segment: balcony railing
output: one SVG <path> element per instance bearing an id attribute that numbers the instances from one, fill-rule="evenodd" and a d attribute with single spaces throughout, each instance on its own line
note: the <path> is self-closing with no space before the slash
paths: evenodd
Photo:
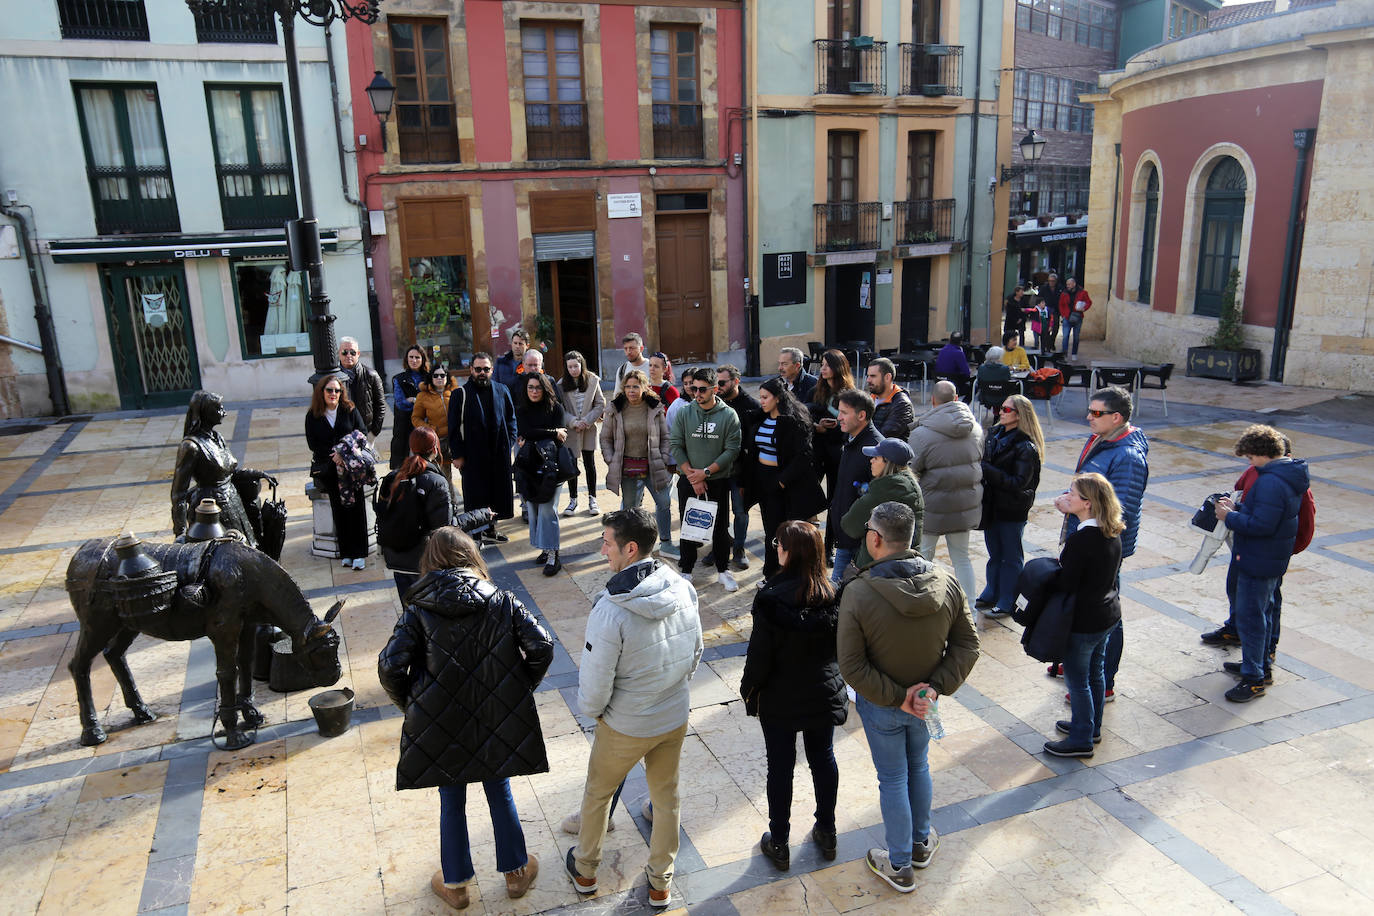
<path id="1" fill-rule="evenodd" d="M 900 47 L 901 55 L 902 95 L 945 96 L 962 96 L 962 68 L 963 46 L 902 43 Z"/>
<path id="2" fill-rule="evenodd" d="M 179 217 L 169 167 L 87 167 L 95 201 L 97 232 L 102 235 L 113 234 L 180 231 Z"/>
<path id="3" fill-rule="evenodd" d="M 149 37 L 147 18 L 143 0 L 57 0 L 62 37 L 66 38 L 83 39 L 105 39 L 147 41 Z"/>
<path id="4" fill-rule="evenodd" d="M 267 166 L 217 165 L 224 226 L 226 230 L 280 227 L 284 221 L 295 218 L 297 213 L 291 169 L 289 164 Z"/>
<path id="5" fill-rule="evenodd" d="M 887 95 L 886 71 L 886 42 L 876 42 L 868 38 L 838 39 L 819 39 L 814 41 L 816 52 L 817 94 Z"/>
<path id="6" fill-rule="evenodd" d="M 271 12 L 251 10 L 235 11 L 221 10 L 195 13 L 197 41 L 201 43 L 276 43 L 277 39 L 274 16 Z"/>
<path id="7" fill-rule="evenodd" d="M 878 249 L 879 245 L 882 206 L 881 202 L 833 202 L 814 204 L 815 252 L 830 252 Z"/>
<path id="8" fill-rule="evenodd" d="M 894 204 L 894 221 L 895 244 L 906 245 L 950 241 L 954 239 L 954 221 L 955 199 L 926 199 L 922 200 L 900 201 Z"/>
<path id="9" fill-rule="evenodd" d="M 525 102 L 528 160 L 583 160 L 591 158 L 586 103 L 559 103 Z"/>
<path id="10" fill-rule="evenodd" d="M 656 158 L 673 158 L 700 159 L 703 153 L 702 105 L 695 103 L 663 103 L 655 102 L 653 107 L 654 154 Z"/>

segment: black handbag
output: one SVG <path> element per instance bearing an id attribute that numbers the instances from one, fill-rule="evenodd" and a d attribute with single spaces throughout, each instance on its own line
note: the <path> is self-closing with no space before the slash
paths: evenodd
<path id="1" fill-rule="evenodd" d="M 285 501 L 277 498 L 276 483 L 271 483 L 271 499 L 263 500 L 260 512 L 261 516 L 261 533 L 259 537 L 259 549 L 275 561 L 280 561 L 286 535 L 287 511 Z"/>

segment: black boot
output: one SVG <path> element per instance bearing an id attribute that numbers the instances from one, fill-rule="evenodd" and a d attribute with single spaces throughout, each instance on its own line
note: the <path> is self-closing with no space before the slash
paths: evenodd
<path id="1" fill-rule="evenodd" d="M 558 550 L 552 551 L 548 561 L 543 570 L 543 575 L 551 577 L 557 574 L 562 569 Z"/>
<path id="2" fill-rule="evenodd" d="M 790 867 L 790 848 L 784 843 L 775 843 L 772 838 L 771 833 L 765 832 L 761 838 L 760 849 L 771 862 L 781 871 L 788 871 Z"/>

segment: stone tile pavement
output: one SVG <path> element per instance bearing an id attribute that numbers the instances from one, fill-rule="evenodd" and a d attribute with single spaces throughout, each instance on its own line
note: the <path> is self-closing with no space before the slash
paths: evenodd
<path id="1" fill-rule="evenodd" d="M 942 848 L 910 897 L 897 896 L 865 870 L 863 851 L 882 842 L 875 778 L 857 715 L 836 734 L 841 776 L 839 860 L 826 864 L 805 842 L 794 843 L 791 873 L 777 873 L 755 850 L 766 823 L 762 739 L 736 697 L 761 551 L 757 516 L 751 532 L 753 563 L 734 596 L 699 578 L 707 656 L 696 680 L 683 765 L 683 840 L 673 903 L 697 914 L 1139 912 L 1354 913 L 1374 910 L 1374 603 L 1374 410 L 1369 399 L 1272 385 L 1245 386 L 1176 379 L 1166 420 L 1156 394 L 1146 394 L 1139 422 L 1150 434 L 1152 474 L 1138 554 L 1125 566 L 1126 655 L 1098 754 L 1089 761 L 1049 759 L 1038 748 L 1065 711 L 1062 686 L 1022 653 L 1014 624 L 991 622 L 972 679 L 943 709 L 948 735 L 930 750 Z M 257 692 L 267 723 L 250 749 L 226 754 L 209 745 L 214 659 L 207 642 L 165 643 L 140 637 L 128 654 L 133 672 L 158 721 L 134 727 L 103 660 L 93 666 L 94 692 L 110 742 L 83 749 L 68 671 L 77 628 L 63 586 L 66 564 L 82 539 L 131 529 L 152 540 L 170 539 L 167 497 L 181 412 L 102 415 L 55 423 L 0 424 L 0 913 L 441 913 L 427 881 L 437 864 L 437 793 L 394 791 L 399 717 L 378 686 L 374 664 L 399 609 L 394 586 L 374 558 L 362 573 L 310 556 L 302 401 L 234 404 L 222 428 L 245 463 L 279 473 L 291 516 L 283 562 L 320 611 L 345 592 L 351 599 L 340 623 L 345 683 L 359 694 L 353 729 L 335 740 L 316 735 L 304 693 Z M 600 528 L 586 512 L 564 521 L 565 573 L 543 578 L 521 530 L 492 557 L 495 576 L 535 606 L 557 635 L 561 650 L 538 696 L 552 772 L 512 781 L 529 847 L 544 864 L 534 890 L 519 902 L 505 898 L 482 805 L 470 806 L 477 877 L 471 913 L 634 912 L 645 909 L 643 772 L 631 776 L 594 899 L 580 900 L 560 871 L 570 842 L 557 823 L 578 805 L 589 747 L 586 723 L 575 714 L 576 669 L 588 604 L 607 577 L 596 551 Z M 1223 701 L 1225 651 L 1201 646 L 1196 635 L 1224 617 L 1224 556 L 1197 577 L 1186 572 L 1199 540 L 1185 526 L 1202 495 L 1229 487 L 1242 466 L 1229 450 L 1241 427 L 1256 419 L 1276 423 L 1311 462 L 1319 511 L 1317 539 L 1289 570 L 1276 684 L 1264 698 L 1242 707 Z M 1025 541 L 1031 556 L 1054 552 L 1060 521 L 1050 502 L 1066 483 L 1085 432 L 1078 392 L 1066 394 Z M 798 766 L 793 834 L 803 837 L 814 801 L 805 768 Z"/>

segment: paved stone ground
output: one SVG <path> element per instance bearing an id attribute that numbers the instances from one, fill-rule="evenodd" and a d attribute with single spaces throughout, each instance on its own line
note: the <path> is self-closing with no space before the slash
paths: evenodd
<path id="1" fill-rule="evenodd" d="M 753 564 L 736 596 L 698 579 L 708 654 L 693 686 L 693 714 L 683 762 L 683 840 L 673 903 L 697 914 L 1139 912 L 1353 913 L 1374 910 L 1374 606 L 1374 412 L 1369 398 L 1274 386 L 1176 380 L 1166 420 L 1157 397 L 1146 397 L 1140 423 L 1150 435 L 1152 473 L 1138 553 L 1125 566 L 1126 655 L 1097 755 L 1089 761 L 1049 759 L 1038 749 L 1066 709 L 1062 686 L 1022 654 L 1013 624 L 991 623 L 970 681 L 943 709 L 949 736 L 931 748 L 942 848 L 910 897 L 895 895 L 863 867 L 863 850 L 882 841 L 875 778 L 857 716 L 836 734 L 841 776 L 839 861 L 826 864 L 803 842 L 813 801 L 804 765 L 797 772 L 792 872 L 780 875 L 755 850 L 766 824 L 762 738 L 736 697 L 761 549 L 754 517 Z M 361 573 L 310 556 L 302 401 L 233 405 L 223 429 L 246 464 L 278 472 L 291 514 L 284 563 L 321 612 L 336 595 L 351 595 L 342 620 L 344 680 L 359 696 L 354 728 L 338 739 L 317 736 L 303 693 L 257 692 L 269 722 L 250 749 L 224 754 L 207 741 L 214 691 L 210 646 L 139 639 L 128 654 L 137 681 L 159 720 L 134 728 L 102 660 L 92 675 L 109 743 L 82 749 L 73 691 L 67 671 L 77 628 L 63 588 L 66 564 L 82 539 L 130 529 L 154 540 L 170 539 L 167 492 L 182 413 L 162 411 L 0 425 L 0 913 L 432 913 L 444 909 L 427 888 L 437 861 L 437 795 L 393 789 L 399 718 L 376 683 L 375 661 L 398 612 L 394 586 L 375 560 Z M 585 512 L 563 524 L 567 572 L 551 580 L 540 575 L 521 531 L 492 558 L 495 577 L 526 599 L 554 629 L 561 647 L 538 696 L 552 772 L 512 781 L 528 844 L 544 865 L 534 890 L 521 901 L 506 900 L 481 802 L 470 806 L 477 877 L 472 913 L 646 911 L 642 868 L 647 856 L 643 772 L 631 778 L 593 900 L 579 900 L 560 869 L 571 841 L 556 825 L 579 802 L 588 749 L 587 722 L 574 715 L 576 670 L 588 602 L 607 578 L 595 550 L 600 526 Z M 1242 466 L 1229 452 L 1240 429 L 1257 419 L 1277 423 L 1311 463 L 1319 511 L 1317 539 L 1289 570 L 1275 687 L 1248 706 L 1225 703 L 1224 651 L 1201 646 L 1196 634 L 1223 618 L 1224 556 L 1197 577 L 1186 572 L 1199 540 L 1185 525 L 1202 495 L 1229 487 Z M 1085 432 L 1078 391 L 1063 400 L 1026 541 L 1032 556 L 1052 553 L 1060 523 L 1050 501 L 1065 485 Z"/>

